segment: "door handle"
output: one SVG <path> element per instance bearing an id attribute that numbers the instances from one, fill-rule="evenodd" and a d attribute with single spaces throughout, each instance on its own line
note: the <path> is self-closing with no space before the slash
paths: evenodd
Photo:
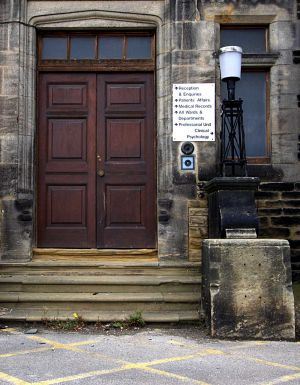
<path id="1" fill-rule="evenodd" d="M 102 169 L 98 170 L 98 174 L 97 172 L 98 176 L 103 177 L 105 174 L 104 170 L 103 171 Z"/>

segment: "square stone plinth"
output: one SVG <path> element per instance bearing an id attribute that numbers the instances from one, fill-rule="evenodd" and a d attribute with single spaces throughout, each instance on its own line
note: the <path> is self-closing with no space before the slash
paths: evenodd
<path id="1" fill-rule="evenodd" d="M 248 338 L 271 339 L 295 339 L 295 332 L 294 297 L 292 289 L 290 255 L 290 250 L 288 242 L 284 240 L 262 239 L 212 239 L 203 241 L 203 306 L 212 336 L 222 338 Z"/>

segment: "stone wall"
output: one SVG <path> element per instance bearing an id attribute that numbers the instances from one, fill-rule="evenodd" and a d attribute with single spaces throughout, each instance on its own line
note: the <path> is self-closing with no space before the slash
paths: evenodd
<path id="1" fill-rule="evenodd" d="M 270 53 L 265 62 L 270 70 L 270 122 L 272 151 L 271 156 L 272 164 L 251 166 L 251 176 L 263 177 L 268 181 L 295 182 L 300 180 L 300 172 L 297 147 L 299 108 L 297 104 L 299 70 L 300 66 L 293 61 L 292 50 L 298 50 L 299 23 L 296 2 L 279 0 L 261 1 L 242 0 L 238 2 L 197 1 L 193 0 L 123 1 L 76 1 L 72 2 L 11 0 L 2 0 L 0 4 L 0 170 L 1 185 L 0 192 L 1 225 L 0 232 L 1 245 L 0 260 L 22 260 L 30 258 L 31 249 L 35 244 L 34 230 L 35 214 L 32 208 L 36 201 L 35 164 L 34 160 L 36 128 L 36 84 L 36 35 L 40 29 L 86 28 L 155 29 L 157 46 L 156 95 L 157 158 L 158 246 L 160 259 L 199 260 L 201 244 L 199 234 L 205 238 L 205 228 L 194 225 L 205 216 L 203 207 L 192 207 L 188 203 L 197 199 L 197 182 L 210 179 L 216 175 L 219 148 L 218 137 L 220 129 L 220 84 L 218 64 L 215 54 L 219 47 L 219 32 L 221 24 L 269 24 Z M 172 83 L 216 82 L 216 142 L 195 142 L 196 168 L 195 173 L 180 172 L 180 143 L 172 141 Z M 246 60 L 244 64 L 250 68 L 253 63 Z"/>
<path id="2" fill-rule="evenodd" d="M 208 238 L 208 218 L 207 199 L 203 197 L 197 200 L 192 200 L 188 202 L 189 207 L 188 212 L 189 227 L 188 238 L 189 246 L 188 253 L 190 261 L 198 262 L 202 262 L 202 244 L 204 239 Z"/>
<path id="3" fill-rule="evenodd" d="M 289 241 L 291 249 L 291 257 L 293 276 L 293 280 L 300 280 L 300 183 L 279 183 L 265 183 L 260 184 L 259 190 L 256 194 L 259 220 L 259 237 L 279 239 L 286 239 Z"/>

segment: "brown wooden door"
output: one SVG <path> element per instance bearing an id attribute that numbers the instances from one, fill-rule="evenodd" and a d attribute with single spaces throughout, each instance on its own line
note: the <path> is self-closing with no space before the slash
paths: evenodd
<path id="1" fill-rule="evenodd" d="M 153 116 L 153 74 L 61 74 L 55 74 L 41 74 L 39 86 L 38 184 L 38 246 L 43 247 L 90 248 L 155 248 L 156 237 L 154 137 Z"/>
<path id="2" fill-rule="evenodd" d="M 155 189 L 154 136 L 153 124 L 154 104 L 153 87 L 153 74 L 115 74 L 99 75 L 98 80 L 98 141 L 97 150 L 98 158 L 97 169 L 105 175 L 97 177 L 97 197 L 98 207 L 97 246 L 107 248 L 148 248 L 155 247 Z"/>

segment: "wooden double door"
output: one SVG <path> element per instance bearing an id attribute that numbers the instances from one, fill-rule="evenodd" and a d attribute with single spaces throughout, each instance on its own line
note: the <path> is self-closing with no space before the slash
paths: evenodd
<path id="1" fill-rule="evenodd" d="M 106 74 L 84 73 L 41 73 L 39 78 L 38 117 L 38 185 L 37 234 L 39 247 L 85 248 L 156 248 L 156 187 L 154 111 L 154 90 L 152 73 L 112 73 Z"/>

